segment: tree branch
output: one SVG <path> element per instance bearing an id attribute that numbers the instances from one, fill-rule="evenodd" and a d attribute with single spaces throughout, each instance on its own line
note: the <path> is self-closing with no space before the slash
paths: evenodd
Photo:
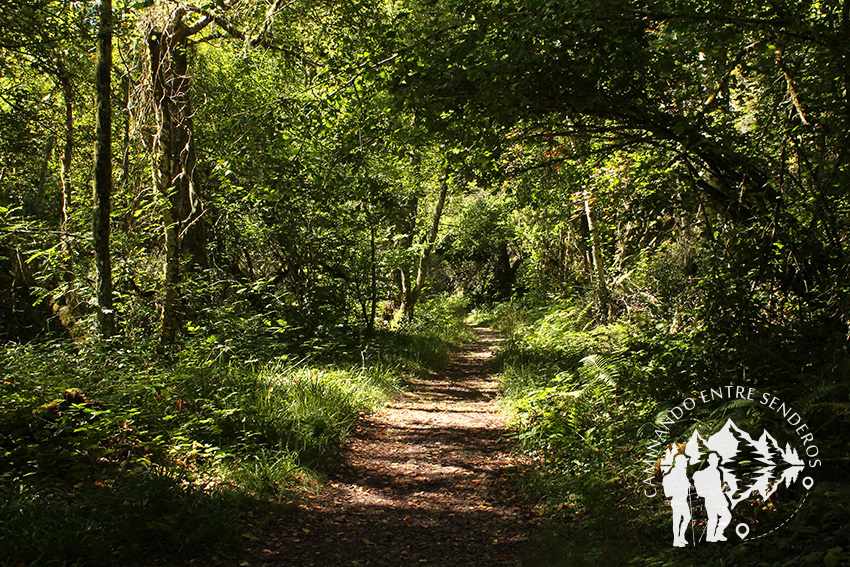
<path id="1" fill-rule="evenodd" d="M 208 20 L 207 23 L 213 23 L 224 31 L 231 38 L 241 40 L 252 47 L 262 47 L 294 57 L 303 57 L 303 55 L 272 42 L 268 41 L 266 37 L 271 26 L 270 17 L 292 4 L 293 0 L 290 3 L 272 12 L 271 7 L 269 12 L 271 16 L 267 16 L 266 20 L 257 36 L 251 37 L 223 15 L 207 11 L 195 6 L 187 6 L 188 10 L 199 14 L 203 16 L 203 21 Z M 214 35 L 213 38 L 204 38 L 198 42 L 208 41 L 219 37 Z M 279 6 L 281 0 L 277 0 L 272 7 Z M 207 25 L 205 24 L 201 29 Z"/>
<path id="2" fill-rule="evenodd" d="M 776 53 L 776 59 L 786 81 L 789 96 L 796 110 L 801 121 L 805 125 L 810 125 L 804 114 L 798 95 L 794 86 L 792 78 L 782 55 L 782 48 L 777 46 Z"/>

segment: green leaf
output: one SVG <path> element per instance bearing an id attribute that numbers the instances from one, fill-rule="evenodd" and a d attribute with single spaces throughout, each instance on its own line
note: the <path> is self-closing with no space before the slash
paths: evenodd
<path id="1" fill-rule="evenodd" d="M 843 557 L 842 553 L 843 549 L 842 547 L 837 547 L 829 550 L 824 558 L 824 567 L 835 567 Z"/>
<path id="2" fill-rule="evenodd" d="M 143 9 L 149 7 L 153 6 L 155 0 L 140 0 L 135 2 L 129 6 L 128 11 L 134 11 Z"/>

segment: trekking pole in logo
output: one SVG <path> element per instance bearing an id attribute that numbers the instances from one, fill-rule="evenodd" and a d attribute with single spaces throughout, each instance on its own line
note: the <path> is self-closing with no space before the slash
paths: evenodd
<path id="1" fill-rule="evenodd" d="M 662 485 L 666 497 L 670 498 L 673 515 L 673 545 L 677 547 L 683 547 L 687 545 L 686 532 L 692 517 L 689 500 L 689 495 L 691 483 L 687 473 L 688 459 L 682 452 L 674 456 L 671 467 L 664 476 Z"/>

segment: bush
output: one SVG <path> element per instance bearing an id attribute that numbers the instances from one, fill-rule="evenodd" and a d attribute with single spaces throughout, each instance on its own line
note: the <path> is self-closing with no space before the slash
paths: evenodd
<path id="1" fill-rule="evenodd" d="M 226 548 L 238 532 L 240 502 L 291 500 L 297 487 L 313 487 L 322 473 L 336 466 L 340 449 L 360 417 L 381 407 L 402 387 L 406 373 L 434 370 L 447 361 L 449 349 L 472 333 L 460 320 L 466 305 L 462 298 L 442 296 L 424 302 L 415 321 L 397 331 L 382 330 L 362 341 L 351 329 L 281 344 L 271 340 L 287 333 L 267 329 L 264 320 L 220 321 L 203 329 L 195 325 L 176 351 L 160 357 L 152 340 L 121 337 L 98 343 L 51 341 L 24 345 L 8 344 L 0 352 L 0 555 L 12 565 L 100 564 L 161 550 L 194 555 L 205 549 Z M 232 332 L 250 325 L 261 326 L 254 332 Z"/>
<path id="2" fill-rule="evenodd" d="M 574 299 L 544 306 L 515 303 L 490 310 L 493 323 L 511 331 L 500 356 L 500 389 L 512 416 L 512 434 L 535 467 L 526 477 L 527 487 L 539 497 L 545 513 L 555 520 L 539 557 L 527 558 L 530 565 L 622 564 L 627 559 L 637 565 L 674 567 L 697 564 L 761 565 L 762 557 L 777 565 L 841 564 L 847 537 L 811 537 L 834 519 L 835 512 L 796 518 L 785 536 L 726 546 L 706 546 L 673 552 L 666 544 L 669 527 L 669 506 L 663 498 L 651 500 L 640 497 L 646 476 L 644 460 L 654 424 L 676 402 L 695 390 L 739 382 L 745 368 L 749 383 L 790 399 L 804 373 L 778 368 L 777 360 L 794 360 L 805 336 L 792 341 L 793 329 L 748 337 L 746 341 L 698 319 L 678 329 L 663 317 L 636 317 L 594 327 L 586 320 L 589 303 Z M 841 408 L 846 409 L 846 384 L 806 376 L 808 394 L 798 401 L 810 425 L 817 422 L 820 450 L 841 455 L 837 435 L 829 435 L 818 414 L 827 399 L 833 400 L 832 422 Z M 731 399 L 715 409 L 697 407 L 688 418 L 670 427 L 670 439 L 686 439 L 694 427 L 718 428 L 729 418 L 745 424 L 751 407 Z M 761 340 L 778 354 L 766 358 L 746 349 Z M 782 423 L 767 423 L 776 416 L 759 417 L 768 431 L 781 431 Z M 802 366 L 806 375 L 823 362 L 811 357 L 811 367 Z M 839 487 L 836 503 L 847 500 L 847 490 Z M 831 371 L 838 378 L 845 367 L 838 363 Z M 628 558 L 621 550 L 641 550 Z M 779 542 L 780 551 L 765 542 Z M 629 544 L 611 546 L 614 540 Z"/>
<path id="3" fill-rule="evenodd" d="M 220 362 L 197 364 L 152 361 L 150 351 L 115 348 L 108 353 L 94 347 L 66 342 L 7 347 L 0 362 L 0 517 L 0 557 L 9 558 L 10 564 L 59 565 L 100 564 L 140 552 L 198 553 L 204 549 L 226 547 L 238 532 L 238 493 L 263 500 L 292 498 L 291 488 L 301 483 L 312 483 L 317 473 L 333 465 L 339 449 L 359 417 L 379 407 L 400 387 L 401 373 L 394 367 L 381 365 L 341 368 L 274 361 L 259 367 Z"/>
<path id="4" fill-rule="evenodd" d="M 179 558 L 206 553 L 211 542 L 225 549 L 236 543 L 235 497 L 220 489 L 200 488 L 188 484 L 160 469 L 153 469 L 107 483 L 99 482 L 83 487 L 34 491 L 23 487 L 3 486 L 0 490 L 0 558 L 0 565 L 100 565 L 117 562 L 122 563 L 136 561 L 141 553 L 148 557 L 161 554 Z"/>

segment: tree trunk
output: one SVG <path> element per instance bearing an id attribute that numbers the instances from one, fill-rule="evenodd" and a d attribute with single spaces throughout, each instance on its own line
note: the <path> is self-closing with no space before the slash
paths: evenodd
<path id="1" fill-rule="evenodd" d="M 426 236 L 424 244 L 419 258 L 415 282 L 410 294 L 409 304 L 405 306 L 405 313 L 408 319 L 412 319 L 414 314 L 414 308 L 421 294 L 429 269 L 430 260 L 436 241 L 447 194 L 448 186 L 449 168 L 446 164 L 441 180 L 440 189 L 435 206 L 430 229 Z"/>
<path id="2" fill-rule="evenodd" d="M 61 229 L 64 233 L 70 231 L 70 215 L 72 194 L 71 173 L 74 140 L 73 87 L 70 75 L 67 70 L 64 59 L 60 57 L 57 63 L 57 75 L 63 91 L 65 116 L 65 122 L 64 143 L 62 157 L 60 164 L 60 177 L 62 197 L 62 210 Z"/>
<path id="3" fill-rule="evenodd" d="M 592 191 L 586 189 L 583 194 L 584 207 L 591 243 L 591 253 L 593 264 L 593 279 L 598 316 L 603 323 L 607 322 L 610 316 L 610 296 L 606 279 L 606 274 L 602 258 L 601 245 L 595 214 Z"/>
<path id="4" fill-rule="evenodd" d="M 843 58 L 844 60 L 844 88 L 846 121 L 850 121 L 850 58 L 845 53 Z M 841 36 L 844 38 L 843 43 L 846 47 L 848 39 L 850 41 L 850 0 L 844 0 L 842 3 L 842 13 L 840 26 Z"/>
<path id="5" fill-rule="evenodd" d="M 122 79 L 122 92 L 124 103 L 123 115 L 124 113 L 121 167 L 118 181 L 119 190 L 123 189 L 129 177 L 130 159 L 130 149 L 131 95 L 133 88 L 132 81 L 129 72 Z"/>
<path id="6" fill-rule="evenodd" d="M 174 194 L 176 219 L 181 229 L 181 250 L 190 268 L 203 269 L 209 265 L 206 250 L 206 229 L 203 217 L 203 209 L 198 185 L 196 146 L 193 128 L 193 114 L 190 95 L 191 83 L 188 67 L 188 46 L 182 20 L 175 22 L 174 41 L 169 47 L 169 53 L 171 60 L 171 76 L 169 82 L 171 88 L 170 99 L 173 108 L 171 117 L 173 122 L 172 169 L 175 188 Z"/>
<path id="7" fill-rule="evenodd" d="M 176 339 L 180 329 L 179 289 L 181 276 L 180 271 L 180 256 L 178 224 L 174 218 L 171 206 L 166 206 L 163 213 L 165 229 L 165 264 L 164 268 L 165 290 L 163 301 L 161 324 L 160 345 L 165 346 L 172 345 Z"/>
<path id="8" fill-rule="evenodd" d="M 175 219 L 174 191 L 171 161 L 173 142 L 171 107 L 166 86 L 166 67 L 167 60 L 164 52 L 165 44 L 162 33 L 153 31 L 148 38 L 151 69 L 151 75 L 157 130 L 154 146 L 152 170 L 153 184 L 163 202 L 163 213 L 165 252 L 164 275 L 164 291 L 161 320 L 161 329 L 159 341 L 161 345 L 171 345 L 175 341 L 179 327 L 178 303 L 180 272 L 179 227 Z"/>
<path id="9" fill-rule="evenodd" d="M 112 154 L 111 147 L 112 135 L 111 96 L 112 40 L 112 0 L 101 0 L 97 48 L 96 73 L 96 103 L 97 111 L 94 180 L 94 204 L 93 227 L 95 262 L 97 276 L 96 283 L 98 306 L 98 318 L 101 334 L 106 339 L 115 332 L 110 251 L 110 228 L 112 177 Z"/>
<path id="10" fill-rule="evenodd" d="M 62 200 L 60 229 L 62 233 L 62 250 L 65 266 L 64 280 L 70 283 L 74 278 L 74 262 L 69 234 L 73 228 L 71 224 L 71 207 L 72 195 L 71 172 L 74 144 L 73 86 L 70 74 L 67 69 L 64 58 L 60 56 L 57 61 L 57 77 L 63 92 L 65 119 L 64 142 L 60 164 L 60 180 Z"/>
<path id="11" fill-rule="evenodd" d="M 400 246 L 403 251 L 409 251 L 413 245 L 416 229 L 416 219 L 418 211 L 419 198 L 414 195 L 409 198 L 407 205 L 407 213 L 406 217 L 399 227 L 399 232 L 404 235 L 400 242 Z M 413 285 L 411 279 L 411 269 L 405 260 L 397 269 L 397 279 L 401 296 L 401 303 L 398 314 L 395 316 L 400 320 L 407 316 L 407 308 L 412 303 Z"/>
<path id="12" fill-rule="evenodd" d="M 187 51 L 189 37 L 199 32 L 213 20 L 206 18 L 189 27 L 185 22 L 186 9 L 177 8 L 164 31 L 152 30 L 148 38 L 153 96 L 157 127 L 153 168 L 154 185 L 164 202 L 163 217 L 165 228 L 165 245 L 164 288 L 160 344 L 164 346 L 172 344 L 179 333 L 181 324 L 179 310 L 181 263 L 185 253 L 191 266 L 202 268 L 207 267 L 206 236 L 201 217 L 202 211 L 196 180 L 196 158 L 193 133 Z"/>
<path id="13" fill-rule="evenodd" d="M 375 222 L 370 222 L 370 294 L 371 308 L 367 324 L 367 334 L 371 335 L 374 329 L 377 312 L 377 257 L 376 234 L 376 229 Z"/>
<path id="14" fill-rule="evenodd" d="M 611 312 L 610 297 L 604 265 L 600 239 L 594 208 L 594 198 L 592 190 L 584 188 L 583 193 L 583 205 L 590 241 L 591 278 L 594 286 L 594 294 L 599 320 L 604 323 L 608 321 Z M 569 136 L 571 146 L 577 155 L 583 155 L 583 150 L 579 139 L 573 135 Z"/>

